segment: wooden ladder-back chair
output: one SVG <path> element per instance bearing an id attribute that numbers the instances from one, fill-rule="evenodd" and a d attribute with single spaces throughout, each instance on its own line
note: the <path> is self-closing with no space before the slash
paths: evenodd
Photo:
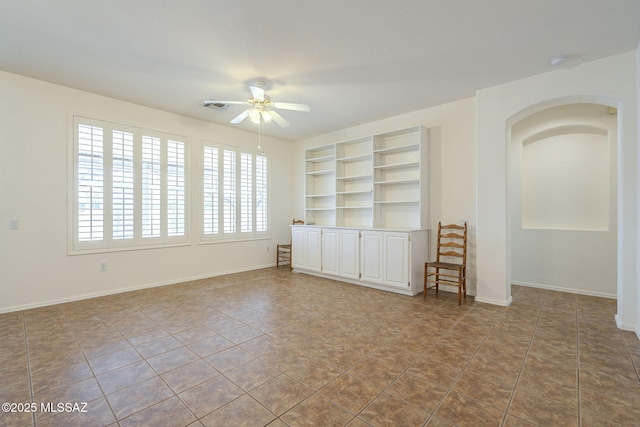
<path id="1" fill-rule="evenodd" d="M 291 258 L 292 249 L 291 251 L 292 243 L 286 244 L 277 244 L 277 263 L 276 267 L 279 268 L 280 266 L 289 265 L 291 271 L 292 267 L 292 263 Z M 304 220 L 297 220 L 294 218 L 292 223 L 293 225 L 300 224 L 304 224 Z M 288 234 L 291 236 L 291 229 Z"/>
<path id="2" fill-rule="evenodd" d="M 434 287 L 437 295 L 439 284 L 457 286 L 458 290 L 458 303 L 460 306 L 462 299 L 462 295 L 466 299 L 466 266 L 467 244 L 467 225 L 465 221 L 463 226 L 455 224 L 443 225 L 439 222 L 438 229 L 436 262 L 425 262 L 424 285 L 424 296 L 426 299 L 427 289 Z M 444 273 L 440 270 L 447 270 Z M 455 257 L 459 260 L 455 262 Z M 432 287 L 427 285 L 432 283 Z"/>

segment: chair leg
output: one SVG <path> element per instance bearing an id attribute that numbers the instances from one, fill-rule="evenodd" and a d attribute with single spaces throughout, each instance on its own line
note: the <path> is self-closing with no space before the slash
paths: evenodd
<path id="1" fill-rule="evenodd" d="M 460 269 L 458 272 L 458 301 L 459 307 L 461 304 L 462 297 L 463 281 L 462 270 Z M 466 299 L 466 293 L 465 295 L 465 301 Z"/>
<path id="2" fill-rule="evenodd" d="M 440 268 L 436 267 L 435 278 L 435 285 L 436 295 L 438 294 L 439 286 L 439 269 Z"/>
<path id="3" fill-rule="evenodd" d="M 464 294 L 465 302 L 466 300 L 466 269 L 463 268 L 462 275 L 463 290 Z"/>
<path id="4" fill-rule="evenodd" d="M 280 264 L 280 252 L 279 245 L 277 245 L 276 256 L 276 268 L 279 268 Z"/>
<path id="5" fill-rule="evenodd" d="M 463 273 L 462 275 L 461 273 L 461 282 L 462 284 L 463 296 L 466 303 L 466 278 Z"/>
<path id="6" fill-rule="evenodd" d="M 424 288 L 423 292 L 424 296 L 422 297 L 426 298 L 427 290 L 427 277 L 428 273 L 427 269 L 428 269 L 427 265 L 425 263 L 424 276 Z"/>

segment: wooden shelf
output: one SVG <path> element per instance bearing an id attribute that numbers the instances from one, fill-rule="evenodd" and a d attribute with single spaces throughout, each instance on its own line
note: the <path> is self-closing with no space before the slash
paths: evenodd
<path id="1" fill-rule="evenodd" d="M 314 194 L 304 196 L 307 198 L 319 198 L 330 197 L 334 197 L 336 193 L 330 193 L 328 194 Z"/>
<path id="2" fill-rule="evenodd" d="M 382 186 L 390 185 L 411 184 L 419 184 L 421 180 L 417 179 L 397 179 L 399 180 L 394 180 L 378 181 L 374 182 L 374 185 L 384 185 Z"/>
<path id="3" fill-rule="evenodd" d="M 334 169 L 329 169 L 327 170 L 326 170 L 306 172 L 306 175 L 312 175 L 310 176 L 317 175 L 324 175 L 336 173 Z"/>
<path id="4" fill-rule="evenodd" d="M 421 202 L 418 200 L 404 200 L 406 201 L 399 200 L 396 200 L 392 201 L 375 201 L 372 203 L 381 205 L 386 204 L 417 204 Z"/>
<path id="5" fill-rule="evenodd" d="M 335 159 L 335 155 L 331 154 L 333 155 L 327 155 L 319 157 L 315 157 L 306 159 L 307 162 L 314 163 L 326 162 L 331 161 Z"/>
<path id="6" fill-rule="evenodd" d="M 344 176 L 340 176 L 336 177 L 336 180 L 358 180 L 371 179 L 374 177 L 370 174 L 366 174 L 368 175 L 362 175 Z"/>
<path id="7" fill-rule="evenodd" d="M 337 192 L 334 194 L 339 195 L 349 195 L 364 194 L 368 194 L 372 193 L 373 190 L 369 189 L 370 190 L 361 190 L 347 191 L 343 191 Z"/>
<path id="8" fill-rule="evenodd" d="M 383 148 L 375 150 L 374 149 L 374 153 L 387 154 L 398 153 L 412 151 L 417 151 L 419 148 L 419 144 L 411 144 L 409 145 L 399 146 L 397 147 Z"/>
<path id="9" fill-rule="evenodd" d="M 406 169 L 410 168 L 419 167 L 420 166 L 420 162 L 415 161 L 417 162 L 410 162 L 391 164 L 387 164 L 374 166 L 374 169 L 382 170 L 401 169 Z"/>
<path id="10" fill-rule="evenodd" d="M 336 161 L 346 163 L 358 161 L 362 161 L 372 159 L 372 154 L 361 154 L 363 155 L 358 155 L 346 157 L 344 157 L 336 159 Z"/>

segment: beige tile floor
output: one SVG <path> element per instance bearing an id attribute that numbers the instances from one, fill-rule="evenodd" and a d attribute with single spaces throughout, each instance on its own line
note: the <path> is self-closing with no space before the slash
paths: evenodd
<path id="1" fill-rule="evenodd" d="M 0 401 L 37 407 L 34 413 L 0 413 L 1 426 L 329 426 L 640 426 L 640 342 L 634 333 L 617 330 L 614 322 L 615 304 L 612 300 L 513 286 L 514 303 L 508 308 L 476 303 L 471 297 L 459 308 L 454 294 L 409 297 L 289 272 L 273 268 L 0 315 Z M 44 412 L 41 404 L 86 402 L 86 412 Z"/>

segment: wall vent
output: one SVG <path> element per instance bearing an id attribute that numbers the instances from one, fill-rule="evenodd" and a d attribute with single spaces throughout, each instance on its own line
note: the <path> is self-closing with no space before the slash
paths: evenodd
<path id="1" fill-rule="evenodd" d="M 230 104 L 226 104 L 221 102 L 209 101 L 208 101 L 201 104 L 205 107 L 210 108 L 216 110 L 225 110 L 230 108 L 231 106 Z"/>

